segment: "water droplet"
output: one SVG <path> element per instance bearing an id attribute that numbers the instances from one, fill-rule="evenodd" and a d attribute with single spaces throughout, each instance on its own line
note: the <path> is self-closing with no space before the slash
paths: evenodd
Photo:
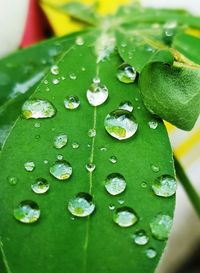
<path id="1" fill-rule="evenodd" d="M 125 203 L 126 202 L 122 199 L 118 199 L 118 203 L 121 205 Z"/>
<path id="2" fill-rule="evenodd" d="M 40 139 L 40 135 L 37 135 L 36 134 L 35 139 L 39 140 L 37 139 Z"/>
<path id="3" fill-rule="evenodd" d="M 109 175 L 108 175 L 105 180 L 105 188 L 109 194 L 110 193 L 112 195 L 117 195 L 123 192 L 125 192 L 124 191 L 126 187 L 126 183 L 125 179 L 121 174 L 117 173 L 113 173 Z"/>
<path id="4" fill-rule="evenodd" d="M 54 140 L 54 147 L 58 149 L 60 149 L 64 147 L 65 146 L 66 146 L 68 139 L 67 135 L 65 134 L 61 134 L 57 136 L 56 136 Z"/>
<path id="5" fill-rule="evenodd" d="M 78 77 L 74 74 L 76 73 L 71 73 L 69 76 L 71 80 L 76 80 L 77 78 Z"/>
<path id="6" fill-rule="evenodd" d="M 116 156 L 111 156 L 109 159 L 110 162 L 114 164 L 116 164 L 118 160 Z"/>
<path id="7" fill-rule="evenodd" d="M 145 250 L 146 256 L 150 259 L 152 259 L 156 257 L 157 253 L 155 250 L 156 249 L 151 248 L 147 248 L 149 249 Z"/>
<path id="8" fill-rule="evenodd" d="M 159 166 L 152 164 L 151 167 L 152 171 L 156 173 L 160 171 L 160 170 Z"/>
<path id="9" fill-rule="evenodd" d="M 99 77 L 94 77 L 93 80 L 94 85 L 95 84 L 99 84 L 101 81 Z"/>
<path id="10" fill-rule="evenodd" d="M 127 45 L 125 42 L 121 42 L 121 47 L 125 48 Z"/>
<path id="11" fill-rule="evenodd" d="M 135 243 L 135 244 L 140 245 L 146 245 L 148 243 L 149 239 L 149 237 L 147 236 L 145 231 L 144 230 L 140 230 L 138 231 L 133 235 L 133 239 Z"/>
<path id="12" fill-rule="evenodd" d="M 60 79 L 54 78 L 52 81 L 53 84 L 55 85 L 59 84 L 60 81 L 58 80 Z"/>
<path id="13" fill-rule="evenodd" d="M 99 148 L 100 151 L 105 152 L 107 151 L 107 148 L 103 146 Z"/>
<path id="14" fill-rule="evenodd" d="M 129 65 L 125 64 L 122 65 L 118 68 L 117 77 L 119 81 L 127 84 L 129 83 L 133 83 L 135 81 L 137 74 L 135 68 Z"/>
<path id="15" fill-rule="evenodd" d="M 43 178 L 39 178 L 31 185 L 31 189 L 34 190 L 32 191 L 38 194 L 42 194 L 46 193 L 49 189 L 49 184 L 47 180 Z"/>
<path id="16" fill-rule="evenodd" d="M 86 170 L 89 172 L 93 172 L 94 171 L 96 167 L 94 163 L 90 163 L 86 164 Z"/>
<path id="17" fill-rule="evenodd" d="M 40 216 L 40 210 L 38 205 L 34 201 L 28 200 L 24 200 L 26 201 L 21 201 L 14 209 L 14 215 L 15 219 L 23 223 L 28 223 L 26 224 L 37 222 Z"/>
<path id="18" fill-rule="evenodd" d="M 38 122 L 37 121 L 34 125 L 35 128 L 40 128 L 41 124 Z"/>
<path id="19" fill-rule="evenodd" d="M 152 120 L 148 122 L 149 127 L 152 129 L 156 129 L 158 126 L 158 122 L 156 120 Z"/>
<path id="20" fill-rule="evenodd" d="M 9 184 L 13 186 L 17 184 L 18 180 L 16 177 L 9 176 L 7 179 Z"/>
<path id="21" fill-rule="evenodd" d="M 131 102 L 129 101 L 123 101 L 125 102 L 121 102 L 119 106 L 119 109 L 124 110 L 128 110 L 126 111 L 132 112 L 133 110 L 133 106 Z"/>
<path id="22" fill-rule="evenodd" d="M 82 71 L 84 71 L 82 72 L 86 71 L 86 68 L 84 67 L 82 67 L 81 70 Z"/>
<path id="23" fill-rule="evenodd" d="M 146 182 L 142 182 L 141 185 L 142 188 L 147 188 L 147 183 Z"/>
<path id="24" fill-rule="evenodd" d="M 78 97 L 76 96 L 69 96 L 65 98 L 64 101 L 64 105 L 66 109 L 68 109 L 72 110 L 77 109 L 80 105 L 80 101 Z"/>
<path id="25" fill-rule="evenodd" d="M 48 80 L 46 78 L 44 81 L 45 86 L 46 85 L 48 84 Z"/>
<path id="26" fill-rule="evenodd" d="M 111 211 L 115 209 L 115 205 L 111 204 L 110 203 L 109 208 Z"/>
<path id="27" fill-rule="evenodd" d="M 151 221 L 150 226 L 150 227 L 152 234 L 156 239 L 161 240 L 166 240 L 168 237 L 172 227 L 173 221 L 170 215 L 159 214 Z"/>
<path id="28" fill-rule="evenodd" d="M 73 142 L 72 145 L 73 150 L 74 149 L 78 149 L 80 145 L 79 144 L 78 142 Z"/>
<path id="29" fill-rule="evenodd" d="M 76 38 L 75 44 L 76 42 L 76 46 L 77 45 L 81 46 L 84 45 L 84 41 L 83 37 L 79 36 Z"/>
<path id="30" fill-rule="evenodd" d="M 96 130 L 94 129 L 89 129 L 88 134 L 88 136 L 92 138 L 96 136 Z"/>
<path id="31" fill-rule="evenodd" d="M 169 175 L 164 175 L 159 177 L 153 182 L 152 188 L 154 192 L 157 196 L 165 197 L 169 197 L 175 194 L 177 186 L 176 179 Z"/>
<path id="32" fill-rule="evenodd" d="M 78 193 L 75 197 L 70 200 L 68 204 L 68 209 L 73 216 L 82 217 L 86 217 L 90 215 L 94 212 L 95 208 L 95 204 L 93 203 L 93 199 L 91 195 L 87 193 Z"/>
<path id="33" fill-rule="evenodd" d="M 44 162 L 43 160 L 44 164 L 48 164 L 48 160 L 44 160 Z"/>
<path id="34" fill-rule="evenodd" d="M 117 224 L 121 227 L 129 227 L 135 224 L 138 220 L 138 218 L 136 214 L 132 208 L 128 207 L 120 207 L 122 208 L 118 208 L 115 212 L 113 220 Z"/>
<path id="35" fill-rule="evenodd" d="M 64 160 L 63 161 L 59 161 L 55 162 L 55 164 L 51 167 L 50 168 L 50 172 L 53 176 L 59 180 L 65 180 L 69 179 L 72 174 L 72 168 L 69 162 L 68 162 Z"/>
<path id="36" fill-rule="evenodd" d="M 49 118 L 54 116 L 56 112 L 56 110 L 54 106 L 48 101 L 47 100 L 35 99 L 30 99 L 25 102 L 22 107 L 22 116 L 26 119 L 30 119 Z"/>
<path id="37" fill-rule="evenodd" d="M 106 86 L 101 84 L 95 83 L 93 83 L 87 91 L 87 98 L 89 103 L 93 106 L 98 106 L 102 104 L 107 100 L 108 96 L 108 90 Z"/>
<path id="38" fill-rule="evenodd" d="M 53 65 L 50 70 L 53 75 L 58 75 L 59 73 L 59 67 L 57 65 Z"/>
<path id="39" fill-rule="evenodd" d="M 105 128 L 108 133 L 113 137 L 119 140 L 123 140 L 127 139 L 131 137 L 136 133 L 138 126 L 138 125 L 135 120 L 135 119 L 132 114 L 128 111 L 124 110 L 115 110 L 106 116 L 104 123 Z"/>
<path id="40" fill-rule="evenodd" d="M 57 155 L 57 159 L 59 160 L 63 160 L 63 155 Z"/>
<path id="41" fill-rule="evenodd" d="M 29 172 L 32 172 L 35 168 L 35 163 L 31 161 L 27 162 L 25 162 L 24 165 L 25 170 Z"/>

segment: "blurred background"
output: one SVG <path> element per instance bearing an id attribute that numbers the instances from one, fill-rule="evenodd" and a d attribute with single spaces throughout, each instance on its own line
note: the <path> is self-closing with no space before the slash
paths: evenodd
<path id="1" fill-rule="evenodd" d="M 51 4 L 57 4 L 71 2 L 66 0 L 47 0 L 43 1 L 31 0 L 0 0 L 0 33 L 0 58 L 7 55 L 20 47 L 23 48 L 54 35 L 59 36 L 78 30 L 82 27 L 80 23 L 73 21 L 68 17 L 52 8 Z M 172 233 L 165 252 L 162 258 L 156 273 L 200 273 L 200 223 L 198 217 L 192 207 L 181 185 L 179 183 L 177 194 L 177 202 L 175 214 L 175 219 Z M 182 163 L 186 170 L 196 189 L 200 192 L 200 175 L 199 171 L 200 161 L 200 119 L 192 132 L 185 132 L 168 125 L 171 143 L 175 153 Z M 200 15 L 200 1 L 194 0 L 141 0 L 142 5 L 146 6 L 174 8 L 179 8 L 186 9 L 195 15 Z M 131 3 L 127 0 L 114 0 L 116 1 L 101 0 L 99 11 L 102 15 L 112 12 L 121 4 Z M 83 3 L 93 3 L 95 0 L 82 0 Z"/>

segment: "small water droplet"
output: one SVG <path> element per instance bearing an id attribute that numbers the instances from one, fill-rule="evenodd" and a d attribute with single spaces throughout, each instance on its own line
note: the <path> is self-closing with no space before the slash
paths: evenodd
<path id="1" fill-rule="evenodd" d="M 88 134 L 88 136 L 92 138 L 96 136 L 96 130 L 94 129 L 89 129 Z"/>
<path id="2" fill-rule="evenodd" d="M 63 160 L 63 155 L 59 154 L 58 156 L 57 154 L 57 159 L 59 160 Z"/>
<path id="3" fill-rule="evenodd" d="M 132 208 L 128 207 L 121 207 L 116 210 L 113 218 L 114 222 L 120 226 L 121 227 L 129 227 L 135 224 L 138 220 L 138 218 L 135 212 Z"/>
<path id="4" fill-rule="evenodd" d="M 79 36 L 78 36 L 75 41 L 76 45 L 77 45 L 81 46 L 84 45 L 84 41 L 83 37 Z"/>
<path id="5" fill-rule="evenodd" d="M 135 244 L 140 245 L 146 245 L 148 243 L 149 239 L 149 237 L 147 236 L 145 231 L 144 230 L 140 230 L 136 232 L 135 232 L 133 236 L 133 241 L 134 239 Z"/>
<path id="6" fill-rule="evenodd" d="M 124 110 L 128 110 L 126 111 L 132 112 L 133 110 L 133 106 L 131 102 L 129 101 L 123 101 L 125 102 L 121 102 L 119 106 L 119 109 Z"/>
<path id="7" fill-rule="evenodd" d="M 79 144 L 78 142 L 73 142 L 72 145 L 73 150 L 74 149 L 78 149 L 80 145 Z"/>
<path id="8" fill-rule="evenodd" d="M 159 166 L 152 164 L 151 167 L 152 171 L 156 173 L 160 171 L 160 170 Z"/>
<path id="9" fill-rule="evenodd" d="M 93 83 L 87 91 L 87 98 L 89 103 L 93 106 L 97 106 L 101 105 L 107 100 L 108 96 L 108 90 L 106 86 L 99 83 Z"/>
<path id="10" fill-rule="evenodd" d="M 147 188 L 147 183 L 146 182 L 142 182 L 141 185 L 142 188 Z"/>
<path id="11" fill-rule="evenodd" d="M 96 169 L 96 165 L 93 163 L 90 163 L 86 164 L 86 169 L 88 172 L 92 172 Z"/>
<path id="12" fill-rule="evenodd" d="M 68 141 L 68 138 L 66 134 L 59 134 L 61 135 L 57 135 L 54 140 L 54 147 L 58 149 L 60 149 L 64 147 L 64 145 L 65 147 Z"/>
<path id="13" fill-rule="evenodd" d="M 151 248 L 147 248 L 149 249 L 145 250 L 146 256 L 150 259 L 152 259 L 156 257 L 157 253 L 155 250 L 156 249 Z"/>
<path id="14" fill-rule="evenodd" d="M 48 84 L 48 80 L 46 78 L 44 81 L 45 86 L 46 85 Z"/>
<path id="15" fill-rule="evenodd" d="M 135 68 L 129 65 L 125 64 L 122 65 L 118 68 L 117 77 L 119 81 L 127 84 L 129 83 L 133 83 L 135 81 L 137 74 Z"/>
<path id="16" fill-rule="evenodd" d="M 9 184 L 13 186 L 17 184 L 18 180 L 16 177 L 10 176 L 7 178 Z"/>
<path id="17" fill-rule="evenodd" d="M 50 69 L 51 73 L 54 75 L 58 75 L 59 73 L 59 67 L 57 65 L 53 65 Z"/>
<path id="18" fill-rule="evenodd" d="M 52 81 L 53 84 L 55 85 L 59 84 L 60 81 L 58 80 L 60 79 L 54 78 Z"/>
<path id="19" fill-rule="evenodd" d="M 82 67 L 81 70 L 82 71 L 84 71 L 82 72 L 86 71 L 86 68 L 84 67 Z"/>
<path id="20" fill-rule="evenodd" d="M 138 126 L 138 125 L 135 120 L 135 119 L 132 114 L 128 111 L 124 110 L 116 110 L 107 115 L 104 121 L 104 125 L 107 132 L 113 137 L 119 140 L 123 140 L 127 139 L 131 137 L 136 133 Z"/>
<path id="21" fill-rule="evenodd" d="M 159 214 L 151 221 L 150 226 L 150 227 L 152 234 L 156 239 L 161 240 L 166 240 L 168 237 L 172 227 L 173 221 L 170 215 Z"/>
<path id="22" fill-rule="evenodd" d="M 177 184 L 175 178 L 169 175 L 164 175 L 159 177 L 153 182 L 152 188 L 154 192 L 157 196 L 165 197 L 169 197 L 175 194 L 177 188 Z"/>
<path id="23" fill-rule="evenodd" d="M 37 121 L 34 125 L 35 128 L 40 128 L 41 124 L 38 122 Z"/>
<path id="24" fill-rule="evenodd" d="M 46 100 L 36 99 L 30 99 L 25 102 L 22 107 L 22 114 L 23 118 L 27 119 L 31 119 L 48 118 L 52 117 L 56 114 L 56 110 L 55 108 L 50 102 Z"/>
<path id="25" fill-rule="evenodd" d="M 115 210 L 115 205 L 111 204 L 110 203 L 109 208 L 111 211 Z"/>
<path id="26" fill-rule="evenodd" d="M 156 120 L 152 120 L 148 122 L 148 124 L 150 128 L 155 130 L 158 126 L 158 122 Z"/>
<path id="27" fill-rule="evenodd" d="M 69 76 L 71 80 L 76 80 L 77 78 L 76 74 L 75 73 L 71 73 Z"/>
<path id="28" fill-rule="evenodd" d="M 35 139 L 39 140 L 37 139 L 40 139 L 40 135 L 37 135 L 36 134 Z"/>
<path id="29" fill-rule="evenodd" d="M 112 195 L 117 195 L 123 192 L 125 192 L 124 191 L 126 187 L 126 183 L 125 179 L 121 174 L 117 173 L 113 173 L 109 175 L 108 175 L 105 180 L 105 188 L 109 194 L 110 193 Z"/>
<path id="30" fill-rule="evenodd" d="M 94 85 L 95 84 L 99 84 L 101 81 L 99 77 L 94 77 L 93 80 Z"/>
<path id="31" fill-rule="evenodd" d="M 124 199 L 118 199 L 118 203 L 121 205 L 125 203 Z"/>
<path id="32" fill-rule="evenodd" d="M 103 146 L 99 147 L 99 150 L 103 152 L 106 152 L 107 150 L 107 148 Z"/>
<path id="33" fill-rule="evenodd" d="M 65 180 L 69 179 L 72 174 L 72 168 L 69 162 L 68 162 L 64 160 L 63 161 L 59 161 L 55 162 L 55 164 L 51 167 L 50 168 L 50 172 L 53 176 L 59 180 Z"/>
<path id="34" fill-rule="evenodd" d="M 125 48 L 127 45 L 125 42 L 121 42 L 121 47 Z"/>
<path id="35" fill-rule="evenodd" d="M 77 109 L 80 105 L 80 101 L 78 97 L 76 96 L 69 96 L 65 98 L 64 101 L 64 105 L 66 109 L 68 109 L 72 110 Z"/>
<path id="36" fill-rule="evenodd" d="M 43 178 L 39 178 L 31 185 L 31 189 L 34 190 L 32 191 L 38 194 L 42 194 L 46 193 L 49 189 L 49 184 L 47 180 Z"/>
<path id="37" fill-rule="evenodd" d="M 68 209 L 70 213 L 74 216 L 81 217 L 86 217 L 90 215 L 94 212 L 95 208 L 95 204 L 93 203 L 93 199 L 91 195 L 87 193 L 78 193 L 75 197 L 70 200 L 68 204 Z"/>
<path id="38" fill-rule="evenodd" d="M 48 160 L 44 160 L 44 162 L 43 160 L 44 164 L 48 164 Z"/>
<path id="39" fill-rule="evenodd" d="M 109 159 L 110 162 L 114 164 L 116 164 L 118 160 L 116 156 L 111 156 Z"/>
<path id="40" fill-rule="evenodd" d="M 35 169 L 35 163 L 31 161 L 26 162 L 24 163 L 24 167 L 26 171 L 31 172 Z"/>
<path id="41" fill-rule="evenodd" d="M 28 224 L 32 223 L 37 222 L 40 216 L 40 211 L 39 207 L 36 202 L 29 200 L 24 200 L 26 201 L 21 201 L 14 209 L 14 215 L 15 219 L 23 223 L 27 223 Z"/>

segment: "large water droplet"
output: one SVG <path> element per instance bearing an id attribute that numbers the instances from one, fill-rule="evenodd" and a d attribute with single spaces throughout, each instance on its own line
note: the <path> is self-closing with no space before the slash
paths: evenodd
<path id="1" fill-rule="evenodd" d="M 73 216 L 82 217 L 86 217 L 92 214 L 95 208 L 95 204 L 93 203 L 93 199 L 91 195 L 87 193 L 78 193 L 75 197 L 70 200 L 68 204 L 68 209 Z"/>
<path id="2" fill-rule="evenodd" d="M 120 207 L 122 208 L 118 208 L 115 212 L 113 220 L 117 224 L 121 227 L 129 227 L 135 224 L 138 220 L 138 218 L 136 214 L 132 208 L 128 207 Z"/>
<path id="3" fill-rule="evenodd" d="M 64 101 L 64 105 L 66 109 L 68 109 L 72 110 L 77 109 L 80 105 L 80 101 L 78 97 L 76 96 L 69 96 L 65 98 Z"/>
<path id="4" fill-rule="evenodd" d="M 99 83 L 93 83 L 87 91 L 87 98 L 89 103 L 93 106 L 98 106 L 102 104 L 107 100 L 108 96 L 108 90 L 106 86 Z"/>
<path id="5" fill-rule="evenodd" d="M 157 196 L 165 197 L 169 197 L 175 194 L 177 186 L 176 179 L 169 175 L 164 175 L 159 177 L 153 182 L 152 188 L 154 192 Z"/>
<path id="6" fill-rule="evenodd" d="M 31 161 L 27 162 L 25 162 L 24 165 L 25 170 L 29 172 L 32 172 L 35 168 L 35 163 Z"/>
<path id="7" fill-rule="evenodd" d="M 150 259 L 151 259 L 155 258 L 157 254 L 156 250 L 152 248 L 147 248 L 149 249 L 145 250 L 146 256 Z"/>
<path id="8" fill-rule="evenodd" d="M 56 110 L 55 108 L 49 101 L 40 99 L 30 99 L 25 102 L 22 107 L 22 116 L 26 119 L 30 119 L 49 118 L 54 116 L 56 112 Z"/>
<path id="9" fill-rule="evenodd" d="M 123 101 L 125 102 L 121 102 L 119 106 L 119 109 L 124 110 L 131 112 L 133 111 L 133 106 L 131 102 L 129 101 Z"/>
<path id="10" fill-rule="evenodd" d="M 170 232 L 172 227 L 173 221 L 171 217 L 172 216 L 162 214 L 158 214 L 151 222 L 150 224 L 150 228 L 153 236 L 157 239 L 160 240 L 164 240 L 168 238 Z"/>
<path id="11" fill-rule="evenodd" d="M 119 81 L 127 84 L 129 83 L 133 83 L 135 81 L 137 74 L 135 68 L 129 65 L 125 64 L 122 65 L 118 68 L 117 77 Z"/>
<path id="12" fill-rule="evenodd" d="M 38 194 L 42 194 L 46 193 L 49 189 L 49 184 L 47 180 L 43 178 L 39 178 L 31 185 L 31 189 L 34 190 L 32 191 Z"/>
<path id="13" fill-rule="evenodd" d="M 39 219 L 40 215 L 40 211 L 39 207 L 36 202 L 29 200 L 24 200 L 26 201 L 21 201 L 14 209 L 14 218 L 23 223 L 27 223 L 27 224 L 36 222 Z"/>
<path id="14" fill-rule="evenodd" d="M 104 123 L 105 128 L 108 133 L 113 137 L 119 140 L 123 140 L 127 139 L 131 137 L 136 133 L 138 126 L 138 125 L 133 116 L 129 111 L 123 110 L 115 110 L 106 116 Z"/>
<path id="15" fill-rule="evenodd" d="M 66 146 L 68 139 L 67 135 L 65 134 L 61 134 L 57 136 L 56 136 L 54 140 L 54 147 L 58 149 L 60 149 L 64 147 L 65 146 Z"/>
<path id="16" fill-rule="evenodd" d="M 69 179 L 72 174 L 72 168 L 69 162 L 68 162 L 64 160 L 63 161 L 59 161 L 55 162 L 55 164 L 51 167 L 50 168 L 50 172 L 53 176 L 59 180 L 65 180 Z"/>
<path id="17" fill-rule="evenodd" d="M 86 164 L 86 170 L 89 172 L 93 172 L 95 170 L 96 166 L 94 163 L 90 163 Z"/>
<path id="18" fill-rule="evenodd" d="M 124 191 L 126 187 L 126 183 L 125 179 L 121 174 L 117 173 L 113 173 L 109 175 L 108 175 L 105 181 L 105 187 L 109 194 L 110 193 L 112 195 L 117 195 L 123 192 L 125 192 Z"/>
<path id="19" fill-rule="evenodd" d="M 140 230 L 134 233 L 136 234 L 133 235 L 133 239 L 135 243 L 135 244 L 140 245 L 146 245 L 148 243 L 149 239 L 149 237 L 147 236 L 145 231 L 144 230 Z"/>

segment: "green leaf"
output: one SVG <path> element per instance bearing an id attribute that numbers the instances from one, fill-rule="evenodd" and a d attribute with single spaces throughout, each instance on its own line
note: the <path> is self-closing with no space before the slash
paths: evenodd
<path id="1" fill-rule="evenodd" d="M 173 66 L 167 64 L 157 63 L 153 63 L 146 66 L 143 70 L 140 76 L 139 80 L 140 88 L 142 95 L 144 103 L 148 110 L 176 126 L 184 130 L 191 130 L 195 124 L 200 112 L 200 88 L 199 84 L 200 76 L 200 68 L 197 66 L 191 66 L 181 63 L 175 62 Z"/>
<path id="2" fill-rule="evenodd" d="M 34 91 L 36 86 L 43 77 L 48 70 L 52 65 L 60 56 L 63 52 L 63 50 L 67 50 L 73 44 L 78 33 L 63 37 L 51 39 L 28 48 L 24 50 L 20 50 L 15 53 L 8 56 L 0 60 L 0 85 L 1 89 L 0 98 L 0 147 L 2 146 L 9 132 L 20 113 L 20 109 L 22 104 Z"/>
<path id="3" fill-rule="evenodd" d="M 81 46 L 74 45 L 63 57 L 58 64 L 59 68 L 59 77 L 65 77 L 57 85 L 52 83 L 53 76 L 50 72 L 45 79 L 47 85 L 42 81 L 31 98 L 47 100 L 53 104 L 57 111 L 56 115 L 52 118 L 39 120 L 19 118 L 6 142 L 0 157 L 1 207 L 0 235 L 3 243 L 3 250 L 11 272 L 16 273 L 28 272 L 35 273 L 51 272 L 68 272 L 91 273 L 95 272 L 114 273 L 122 272 L 153 273 L 165 246 L 167 242 L 155 239 L 150 230 L 150 222 L 160 213 L 166 214 L 172 217 L 175 203 L 174 196 L 166 198 L 156 196 L 153 192 L 151 187 L 153 182 L 159 177 L 166 174 L 174 176 L 172 153 L 165 128 L 161 120 L 157 120 L 148 112 L 144 106 L 136 83 L 127 85 L 118 81 L 116 74 L 121 61 L 116 51 L 102 61 L 95 53 L 96 42 L 100 37 L 99 32 L 84 37 L 85 44 Z M 131 102 L 134 107 L 134 116 L 139 126 L 135 135 L 129 139 L 120 141 L 110 136 L 104 128 L 104 120 L 107 115 L 118 108 L 120 103 L 126 100 Z M 96 207 L 95 212 L 86 218 L 73 218 L 67 209 L 67 203 L 79 192 L 89 193 L 93 196 Z M 41 210 L 41 218 L 34 224 L 22 224 L 13 217 L 13 210 L 21 200 L 32 200 L 38 203 Z M 89 104 L 86 98 L 86 91 L 90 87 L 95 76 L 100 77 L 101 81 L 109 90 L 109 98 L 104 104 L 94 107 Z M 117 208 L 126 206 L 133 208 L 138 216 L 138 222 L 130 228 L 119 227 L 113 220 L 114 211 L 108 208 L 112 204 Z M 58 155 L 62 155 L 65 160 L 69 161 L 73 169 L 73 173 L 70 179 L 66 181 L 58 181 L 50 174 L 49 170 L 56 160 Z M 112 173 L 119 173 L 124 176 L 127 184 L 127 188 L 120 196 L 112 196 L 105 191 L 104 184 L 105 178 Z M 40 177 L 46 178 L 50 185 L 50 191 L 42 196 L 31 191 L 31 184 Z M 143 246 L 136 245 L 133 241 L 132 235 L 140 229 L 144 229 L 149 237 L 148 245 Z M 64 109 L 64 98 L 72 95 L 78 96 L 81 102 L 79 107 L 74 110 Z M 54 138 L 61 133 L 68 134 L 68 143 L 62 150 L 58 150 L 53 146 Z M 31 172 L 24 171 L 24 164 L 27 160 L 35 162 L 35 169 Z M 150 248 L 155 248 L 157 255 L 152 259 L 148 258 L 145 252 Z M 89 162 L 96 164 L 96 168 L 93 172 L 88 173 L 85 166 Z M 87 135 L 90 128 L 96 128 L 96 136 L 91 138 Z M 7 179 L 11 177 L 15 177 L 18 181 L 16 185 L 10 185 Z M 148 123 L 153 120 L 157 125 L 157 129 L 151 129 Z M 77 150 L 72 148 L 73 142 L 78 142 L 80 146 Z M 109 161 L 111 156 L 115 156 L 118 161 L 114 164 Z M 46 92 L 47 86 L 51 91 Z"/>

